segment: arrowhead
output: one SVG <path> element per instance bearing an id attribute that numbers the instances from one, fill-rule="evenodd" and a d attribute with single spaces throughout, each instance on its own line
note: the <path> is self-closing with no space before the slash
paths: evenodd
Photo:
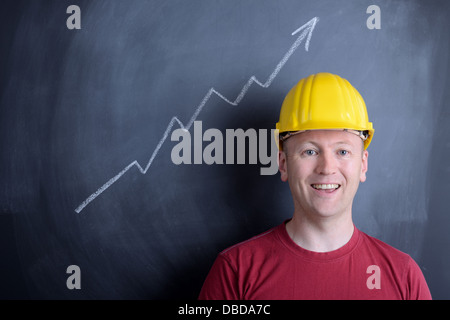
<path id="1" fill-rule="evenodd" d="M 302 41 L 306 36 L 307 34 L 307 38 L 305 44 L 305 50 L 308 51 L 309 47 L 309 43 L 314 29 L 316 24 L 319 20 L 319 18 L 318 17 L 314 17 L 309 21 L 305 24 L 293 32 L 292 35 L 294 35 L 302 31 L 303 29 L 303 31 L 300 35 L 297 41 Z"/>

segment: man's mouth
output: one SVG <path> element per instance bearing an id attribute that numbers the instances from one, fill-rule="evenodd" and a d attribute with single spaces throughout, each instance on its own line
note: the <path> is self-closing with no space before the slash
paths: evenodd
<path id="1" fill-rule="evenodd" d="M 318 190 L 320 190 L 331 191 L 336 190 L 341 186 L 338 184 L 313 184 L 311 185 L 314 189 Z"/>

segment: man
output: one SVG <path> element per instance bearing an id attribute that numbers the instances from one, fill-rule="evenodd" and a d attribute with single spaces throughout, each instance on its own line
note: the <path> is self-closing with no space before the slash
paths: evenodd
<path id="1" fill-rule="evenodd" d="M 199 299 L 250 299 L 255 300 L 284 299 L 431 299 L 431 295 L 420 268 L 410 256 L 362 232 L 355 227 L 352 220 L 352 203 L 360 182 L 365 182 L 368 168 L 368 148 L 374 133 L 373 125 L 369 122 L 365 103 L 357 90 L 345 79 L 329 73 L 320 73 L 301 80 L 288 94 L 283 103 L 277 128 L 279 132 L 279 169 L 282 181 L 288 181 L 294 203 L 294 211 L 292 219 L 286 221 L 281 225 L 253 238 L 229 248 L 220 253 L 210 271 L 202 288 Z"/>

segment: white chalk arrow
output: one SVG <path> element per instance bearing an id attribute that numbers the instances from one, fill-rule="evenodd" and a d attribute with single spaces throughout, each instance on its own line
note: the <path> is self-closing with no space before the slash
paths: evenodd
<path id="1" fill-rule="evenodd" d="M 299 35 L 293 44 L 277 65 L 273 71 L 265 82 L 260 82 L 255 76 L 251 76 L 240 92 L 237 96 L 234 101 L 228 99 L 219 92 L 212 88 L 209 90 L 195 110 L 187 125 L 184 125 L 175 115 L 171 120 L 165 130 L 162 137 L 153 152 L 147 164 L 144 169 L 136 160 L 127 165 L 126 167 L 108 181 L 96 191 L 83 201 L 75 210 L 79 214 L 84 208 L 124 175 L 129 170 L 133 167 L 136 167 L 142 174 L 146 174 L 153 162 L 156 156 L 172 130 L 174 124 L 177 123 L 182 129 L 189 130 L 192 125 L 202 110 L 213 94 L 215 94 L 230 105 L 237 106 L 242 100 L 253 83 L 255 83 L 264 88 L 268 88 L 276 77 L 280 71 L 300 45 L 306 37 L 305 50 L 308 51 L 311 37 L 316 24 L 319 20 L 319 17 L 315 17 L 293 32 L 292 35 L 300 34 Z"/>

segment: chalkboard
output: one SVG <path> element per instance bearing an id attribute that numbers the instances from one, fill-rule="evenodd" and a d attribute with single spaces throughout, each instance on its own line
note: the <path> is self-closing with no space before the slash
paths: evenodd
<path id="1" fill-rule="evenodd" d="M 275 127 L 284 95 L 301 78 L 317 72 L 332 72 L 350 81 L 363 96 L 376 131 L 369 149 L 368 180 L 361 185 L 352 208 L 356 227 L 411 255 L 419 263 L 435 299 L 450 299 L 450 221 L 448 199 L 450 175 L 449 36 L 450 6 L 447 1 L 322 1 L 276 0 L 210 1 L 140 0 L 46 1 L 2 1 L 0 12 L 1 33 L 0 72 L 0 299 L 195 299 L 217 254 L 225 248 L 268 229 L 293 216 L 293 205 L 288 185 L 280 181 L 279 174 L 260 174 L 269 164 L 251 162 L 248 150 L 243 163 L 225 161 L 231 150 L 224 150 L 222 165 L 194 157 L 211 143 L 202 136 L 209 128 L 221 133 L 239 129 L 268 135 L 258 148 L 272 148 L 271 130 Z M 191 163 L 175 164 L 174 151 L 181 141 L 172 139 L 174 132 L 190 134 L 192 144 Z M 209 155 L 220 156 L 219 148 Z M 196 141 L 195 128 L 202 133 Z M 367 10 L 374 3 L 379 10 Z"/>

